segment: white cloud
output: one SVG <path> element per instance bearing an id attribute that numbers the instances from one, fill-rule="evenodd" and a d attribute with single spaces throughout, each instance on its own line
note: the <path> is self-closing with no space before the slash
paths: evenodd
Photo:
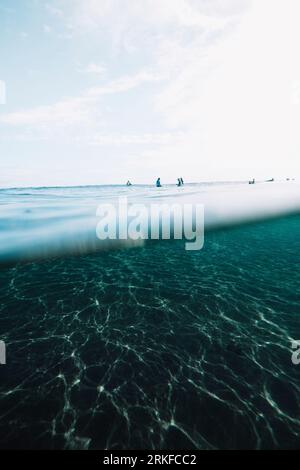
<path id="1" fill-rule="evenodd" d="M 52 30 L 52 29 L 49 25 L 45 24 L 43 26 L 43 31 L 45 34 L 49 34 Z"/>
<path id="2" fill-rule="evenodd" d="M 163 116 L 168 126 L 176 129 L 185 128 L 189 130 L 185 140 L 178 145 L 148 153 L 148 159 L 163 161 L 167 168 L 172 161 L 180 167 L 180 156 L 184 154 L 188 171 L 191 167 L 196 176 L 213 179 L 282 176 L 300 174 L 300 136 L 299 132 L 300 118 L 300 108 L 291 97 L 292 87 L 300 76 L 300 62 L 297 58 L 297 45 L 300 41 L 300 33 L 298 25 L 300 6 L 296 0 L 290 0 L 284 4 L 282 0 L 256 0 L 248 13 L 242 20 L 238 28 L 219 43 L 204 48 L 195 40 L 186 47 L 182 43 L 161 49 L 160 61 L 176 71 L 171 80 L 158 95 L 155 100 L 157 111 Z"/>
<path id="3" fill-rule="evenodd" d="M 56 17 L 61 18 L 64 16 L 63 10 L 57 7 L 52 5 L 53 4 L 46 4 L 45 6 L 47 11 L 52 15 Z"/>
<path id="4" fill-rule="evenodd" d="M 68 125 L 75 123 L 82 123 L 90 119 L 90 108 L 88 107 L 89 101 L 86 97 L 74 98 L 61 101 L 53 105 L 36 107 L 32 109 L 5 114 L 0 117 L 0 123 L 15 126 L 32 126 L 41 127 L 53 124 L 61 126 Z"/>
<path id="5" fill-rule="evenodd" d="M 109 0 L 103 0 L 100 2 L 97 0 L 75 0 L 73 3 L 75 7 L 73 11 L 75 20 L 82 25 L 98 28 L 100 23 L 104 23 L 112 28 L 116 24 L 124 30 L 134 27 L 143 28 L 145 24 L 155 25 L 157 27 L 166 27 L 166 25 L 173 25 L 186 28 L 196 27 L 199 28 L 218 28 L 224 26 L 224 16 L 215 15 L 216 9 L 207 9 L 207 1 L 203 0 L 194 1 L 190 0 L 142 0 L 117 0 L 113 1 Z M 235 14 L 237 10 L 241 10 L 237 6 L 237 2 L 234 2 L 236 9 L 227 9 L 227 14 Z"/>
<path id="6" fill-rule="evenodd" d="M 89 143 L 94 146 L 114 146 L 121 147 L 125 145 L 145 145 L 149 146 L 156 145 L 168 145 L 178 143 L 183 139 L 184 134 L 180 132 L 178 133 L 160 133 L 152 134 L 154 133 L 132 135 L 134 134 L 109 134 L 95 135 Z"/>
<path id="7" fill-rule="evenodd" d="M 112 48 L 113 53 L 122 52 L 131 54 L 142 53 L 148 54 L 155 53 L 163 39 L 178 37 L 178 35 L 201 35 L 204 41 L 207 36 L 216 35 L 226 30 L 231 23 L 244 11 L 250 0 L 245 0 L 239 3 L 235 0 L 223 0 L 224 5 L 221 9 L 217 0 L 212 0 L 212 5 L 209 9 L 207 0 L 101 0 L 72 0 L 69 4 L 69 10 L 68 23 L 72 25 L 73 31 L 78 34 L 84 34 L 92 32 L 99 35 L 106 40 L 107 47 Z"/>
<path id="8" fill-rule="evenodd" d="M 94 75 L 102 77 L 106 75 L 107 71 L 107 68 L 102 64 L 98 64 L 91 62 L 93 63 L 88 64 L 85 68 L 79 68 L 80 72 Z"/>
<path id="9" fill-rule="evenodd" d="M 107 83 L 101 86 L 91 87 L 78 97 L 68 98 L 62 100 L 52 105 L 41 106 L 30 109 L 3 114 L 0 117 L 0 123 L 7 126 L 22 127 L 20 126 L 30 127 L 35 132 L 29 134 L 33 139 L 40 137 L 35 133 L 42 130 L 44 136 L 50 137 L 60 129 L 71 129 L 75 128 L 84 134 L 87 132 L 85 127 L 94 132 L 95 128 L 99 126 L 102 122 L 101 98 L 107 95 L 112 95 L 125 92 L 138 87 L 145 83 L 151 83 L 161 81 L 162 77 L 150 71 L 145 70 L 130 76 L 125 76 Z"/>

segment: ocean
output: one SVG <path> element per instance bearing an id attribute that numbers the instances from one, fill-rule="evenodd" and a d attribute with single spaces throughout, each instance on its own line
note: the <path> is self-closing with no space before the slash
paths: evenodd
<path id="1" fill-rule="evenodd" d="M 165 187 L 160 190 L 145 186 L 128 188 L 114 187 L 0 189 L 0 339 L 6 344 L 6 365 L 0 365 L 0 448 L 21 449 L 299 449 L 300 435 L 300 366 L 292 362 L 292 342 L 300 339 L 300 223 L 299 186 L 292 182 L 281 184 L 261 184 L 253 188 L 243 183 L 227 184 L 188 185 L 183 188 Z M 147 241 L 140 245 L 105 246 L 105 250 L 91 239 L 95 229 L 95 207 L 102 201 L 113 201 L 119 195 L 128 195 L 131 201 L 202 201 L 206 209 L 207 228 L 203 250 L 186 251 L 182 240 Z"/>

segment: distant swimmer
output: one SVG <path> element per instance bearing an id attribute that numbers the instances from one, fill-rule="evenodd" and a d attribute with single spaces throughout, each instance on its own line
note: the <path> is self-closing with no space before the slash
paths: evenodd
<path id="1" fill-rule="evenodd" d="M 275 181 L 274 178 L 270 178 L 272 179 L 267 180 L 267 182 L 274 182 Z"/>
<path id="2" fill-rule="evenodd" d="M 177 178 L 178 183 L 177 184 L 178 187 L 182 186 L 181 178 Z"/>
<path id="3" fill-rule="evenodd" d="M 253 177 L 253 180 L 249 181 L 249 184 L 255 184 L 255 180 Z"/>
<path id="4" fill-rule="evenodd" d="M 128 180 L 126 184 L 128 186 L 132 186 L 131 182 Z"/>
<path id="5" fill-rule="evenodd" d="M 156 187 L 159 187 L 157 188 L 161 187 L 161 180 L 159 177 L 156 182 Z"/>

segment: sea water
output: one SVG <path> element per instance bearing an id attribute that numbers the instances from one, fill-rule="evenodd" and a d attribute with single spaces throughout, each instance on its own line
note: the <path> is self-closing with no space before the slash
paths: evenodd
<path id="1" fill-rule="evenodd" d="M 234 185 L 192 185 L 184 188 L 185 195 L 207 203 L 210 228 L 202 250 L 191 252 L 183 250 L 181 241 L 149 241 L 142 246 L 103 252 L 98 250 L 86 236 L 87 221 L 101 200 L 110 200 L 129 191 L 131 200 L 183 198 L 182 188 L 167 187 L 155 193 L 155 188 L 139 187 L 129 189 L 117 187 L 14 189 L 1 191 L 1 202 L 0 339 L 6 347 L 6 365 L 0 365 L 0 448 L 98 449 L 181 449 L 300 448 L 300 366 L 293 359 L 293 342 L 300 339 L 300 271 L 300 217 L 297 213 L 297 191 L 278 185 L 251 189 L 241 183 Z M 80 235 L 85 254 L 67 249 Z M 256 202 L 259 198 L 270 220 L 263 221 Z M 239 225 L 244 212 L 253 224 Z M 40 237 L 44 239 L 38 250 L 34 249 Z M 34 262 L 20 263 L 32 255 Z M 242 199 L 245 211 L 239 212 Z M 254 212 L 260 220 L 254 223 Z"/>
<path id="2" fill-rule="evenodd" d="M 300 186 L 297 181 L 279 183 L 265 183 L 253 185 L 242 183 L 226 183 L 192 184 L 181 187 L 167 185 L 161 188 L 140 185 L 131 187 L 113 186 L 78 187 L 64 188 L 16 188 L 0 190 L 0 265 L 12 265 L 18 262 L 71 254 L 85 254 L 109 249 L 144 245 L 143 240 L 98 240 L 96 230 L 100 219 L 96 217 L 102 205 L 113 204 L 117 207 L 121 198 L 128 200 L 128 205 L 139 204 L 146 208 L 156 205 L 183 205 L 203 206 L 205 218 L 205 231 L 223 227 L 229 227 L 243 223 L 256 221 L 288 214 L 297 214 L 300 210 Z"/>

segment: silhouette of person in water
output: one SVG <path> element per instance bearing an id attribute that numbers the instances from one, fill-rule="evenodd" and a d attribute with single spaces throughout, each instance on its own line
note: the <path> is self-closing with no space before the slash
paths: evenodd
<path id="1" fill-rule="evenodd" d="M 182 186 L 181 178 L 177 178 L 178 183 L 177 184 L 178 187 Z"/>
<path id="2" fill-rule="evenodd" d="M 128 180 L 126 184 L 127 186 L 131 186 L 132 185 L 130 181 Z"/>
<path id="3" fill-rule="evenodd" d="M 180 178 L 181 184 L 182 185 L 184 185 L 184 182 L 182 177 Z"/>
<path id="4" fill-rule="evenodd" d="M 162 179 L 158 178 L 156 182 L 156 187 L 161 187 L 161 181 L 160 180 Z"/>

